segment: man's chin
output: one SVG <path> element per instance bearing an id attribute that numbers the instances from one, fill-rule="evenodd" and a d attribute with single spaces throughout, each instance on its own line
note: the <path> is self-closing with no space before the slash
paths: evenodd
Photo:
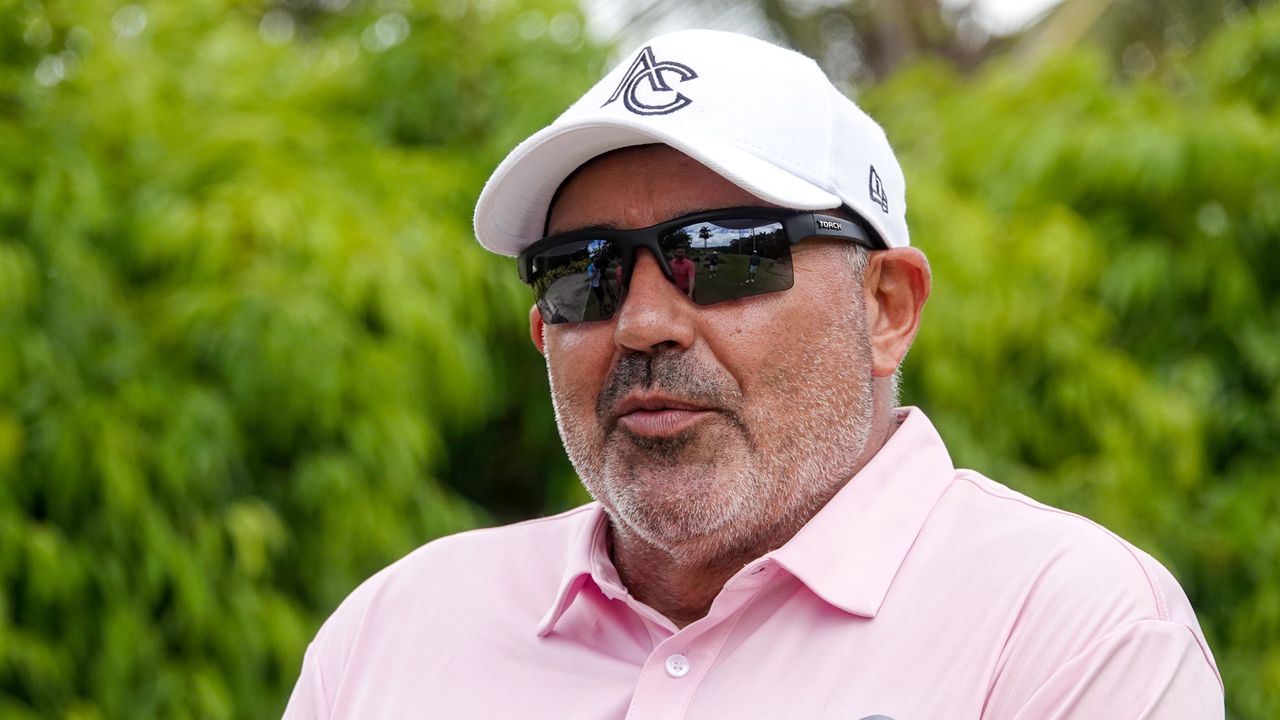
<path id="1" fill-rule="evenodd" d="M 671 552 L 678 552 L 682 549 L 713 543 L 731 526 L 732 512 L 727 512 L 717 518 L 711 513 L 701 513 L 696 517 L 690 516 L 688 504 L 678 507 L 650 506 L 637 503 L 624 503 L 611 511 L 612 520 L 631 534 L 637 536 L 647 544 Z M 702 510 L 708 509 L 704 502 Z"/>
<path id="2" fill-rule="evenodd" d="M 653 473 L 631 472 L 620 486 L 615 485 L 606 492 L 606 505 L 616 521 L 651 544 L 668 549 L 713 539 L 741 521 L 743 512 L 748 503 L 743 503 L 742 490 L 731 487 L 732 483 L 713 468 L 700 465 L 696 467 L 666 468 Z"/>
<path id="3" fill-rule="evenodd" d="M 681 453 L 697 440 L 697 433 L 693 431 L 658 436 L 637 434 L 618 427 L 614 434 L 615 441 L 628 445 L 633 449 L 647 453 L 652 453 L 659 457 L 669 457 L 674 453 Z"/>

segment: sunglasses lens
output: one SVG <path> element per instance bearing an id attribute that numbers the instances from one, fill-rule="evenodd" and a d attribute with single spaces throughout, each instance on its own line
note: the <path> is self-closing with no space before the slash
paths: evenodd
<path id="1" fill-rule="evenodd" d="M 701 306 L 784 290 L 794 286 L 790 245 L 782 222 L 775 218 L 743 216 L 690 223 L 662 233 L 658 243 L 672 274 L 675 285 Z M 629 277 L 624 277 L 622 244 L 610 239 L 587 237 L 566 241 L 541 251 L 530 259 L 529 279 L 544 321 L 550 324 L 611 319 L 623 299 Z"/>
<path id="2" fill-rule="evenodd" d="M 586 239 L 549 248 L 532 258 L 530 278 L 537 304 L 545 322 L 552 324 L 610 319 L 622 298 L 622 274 L 621 255 L 618 245 L 612 241 L 600 239 Z"/>
<path id="3" fill-rule="evenodd" d="M 692 300 L 703 305 L 785 290 L 793 287 L 793 277 L 790 246 L 782 223 L 774 218 L 757 218 L 743 217 L 694 223 L 669 232 L 660 241 L 678 287 L 687 294 L 692 283 Z"/>

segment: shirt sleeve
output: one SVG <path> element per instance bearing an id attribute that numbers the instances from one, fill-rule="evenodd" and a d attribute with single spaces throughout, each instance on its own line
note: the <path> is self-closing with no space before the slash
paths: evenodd
<path id="1" fill-rule="evenodd" d="M 330 715 L 319 661 L 316 656 L 315 645 L 311 644 L 305 654 L 301 673 L 288 702 L 282 720 L 318 720 L 327 719 Z"/>
<path id="2" fill-rule="evenodd" d="M 1159 620 L 1142 620 L 1103 635 L 1070 660 L 1036 689 L 1013 716 L 1013 720 L 1082 720 L 1105 717 L 1120 720 L 1221 720 L 1225 714 L 1223 688 L 1210 657 L 1195 633 L 1181 623 Z M 984 720 L 997 720 L 995 716 L 984 715 Z"/>

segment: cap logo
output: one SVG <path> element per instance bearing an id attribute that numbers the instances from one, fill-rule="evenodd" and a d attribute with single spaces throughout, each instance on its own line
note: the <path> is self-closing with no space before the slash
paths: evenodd
<path id="1" fill-rule="evenodd" d="M 871 166 L 869 177 L 869 192 L 871 201 L 877 204 L 883 212 L 889 213 L 889 202 L 881 179 L 873 166 Z"/>
<path id="2" fill-rule="evenodd" d="M 657 61 L 651 48 L 647 45 L 640 52 L 611 96 L 601 107 L 607 106 L 622 97 L 625 108 L 632 113 L 640 115 L 655 115 L 668 114 L 685 107 L 692 102 L 688 97 L 674 90 L 667 81 L 667 74 L 673 74 L 681 82 L 697 78 L 697 74 L 688 66 L 672 61 Z M 642 83 L 647 83 L 651 96 L 648 102 L 638 94 Z M 656 105 L 654 101 L 661 99 L 664 94 L 674 93 L 674 97 L 666 97 L 666 101 Z"/>

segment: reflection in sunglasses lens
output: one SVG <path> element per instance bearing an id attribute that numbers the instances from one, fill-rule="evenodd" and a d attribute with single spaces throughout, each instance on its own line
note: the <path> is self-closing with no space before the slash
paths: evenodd
<path id="1" fill-rule="evenodd" d="M 702 222 L 679 228 L 662 239 L 664 250 L 683 246 L 692 271 L 691 291 L 682 284 L 682 273 L 672 264 L 677 286 L 699 304 L 704 305 L 789 289 L 793 284 L 790 245 L 782 224 L 774 219 L 742 218 Z"/>
<path id="2" fill-rule="evenodd" d="M 782 223 L 774 219 L 744 217 L 701 222 L 679 227 L 660 236 L 657 242 L 677 288 L 701 306 L 788 289 L 793 285 L 790 245 Z M 531 261 L 531 283 L 544 321 L 551 324 L 610 319 L 621 303 L 630 277 L 625 277 L 622 243 L 609 238 L 581 238 L 540 251 Z"/>
<path id="3" fill-rule="evenodd" d="M 533 287 L 538 306 L 545 321 L 552 324 L 610 319 L 622 298 L 622 263 L 618 245 L 610 240 L 597 239 L 581 241 L 555 247 L 533 258 Z"/>

